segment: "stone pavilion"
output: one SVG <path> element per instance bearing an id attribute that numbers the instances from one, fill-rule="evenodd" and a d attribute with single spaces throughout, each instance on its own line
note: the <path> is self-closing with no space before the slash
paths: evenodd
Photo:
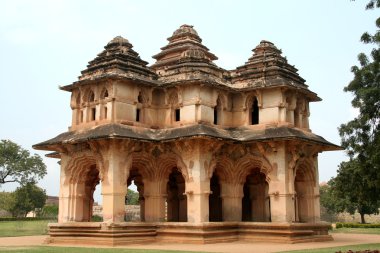
<path id="1" fill-rule="evenodd" d="M 46 156 L 60 159 L 59 223 L 49 224 L 50 243 L 81 243 L 119 245 L 128 243 L 165 242 L 211 243 L 241 240 L 252 242 L 262 240 L 271 241 L 300 242 L 332 239 L 328 232 L 329 224 L 320 221 L 320 209 L 318 175 L 318 153 L 325 151 L 341 149 L 312 132 L 309 126 L 309 103 L 322 100 L 308 86 L 273 43 L 263 40 L 253 49 L 253 53 L 246 63 L 232 70 L 225 70 L 214 63 L 218 58 L 205 46 L 193 26 L 183 25 L 168 38 L 168 44 L 152 57 L 157 61 L 150 66 L 138 56 L 129 40 L 119 36 L 111 40 L 81 74 L 78 81 L 60 88 L 71 93 L 72 122 L 67 132 L 35 145 L 34 149 L 54 151 Z M 141 222 L 125 222 L 125 202 L 128 184 L 135 183 L 140 196 Z M 103 222 L 91 222 L 94 190 L 100 184 L 103 206 Z"/>

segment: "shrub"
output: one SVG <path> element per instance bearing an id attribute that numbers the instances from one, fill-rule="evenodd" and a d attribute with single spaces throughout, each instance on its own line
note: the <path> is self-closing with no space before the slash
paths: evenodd
<path id="1" fill-rule="evenodd" d="M 339 228 L 380 228 L 380 223 L 370 224 L 354 223 L 347 223 L 337 222 L 336 225 L 337 230 Z"/>
<path id="2" fill-rule="evenodd" d="M 51 218 L 47 217 L 0 217 L 0 222 L 3 221 L 29 221 L 46 220 L 52 220 Z"/>
<path id="3" fill-rule="evenodd" d="M 93 215 L 91 218 L 91 221 L 96 222 L 102 222 L 103 221 L 103 217 L 97 215 Z"/>

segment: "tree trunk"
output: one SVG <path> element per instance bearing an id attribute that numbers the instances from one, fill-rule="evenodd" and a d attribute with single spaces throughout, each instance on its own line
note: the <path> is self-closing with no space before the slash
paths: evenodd
<path id="1" fill-rule="evenodd" d="M 364 213 L 360 213 L 361 221 L 362 224 L 366 224 L 365 223 Z"/>

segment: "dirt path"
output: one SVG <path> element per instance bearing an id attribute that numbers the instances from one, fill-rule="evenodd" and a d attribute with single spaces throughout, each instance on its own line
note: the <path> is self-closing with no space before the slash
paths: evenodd
<path id="1" fill-rule="evenodd" d="M 201 245 L 187 244 L 158 244 L 134 245 L 119 247 L 117 248 L 151 249 L 182 250 L 216 252 L 232 252 L 249 253 L 253 252 L 257 253 L 276 252 L 290 250 L 298 250 L 315 248 L 332 247 L 348 245 L 371 243 L 380 243 L 380 235 L 360 234 L 333 234 L 334 241 L 324 242 L 299 243 L 297 244 L 271 243 L 260 242 L 250 243 L 237 242 L 235 243 L 225 243 Z M 43 245 L 46 236 L 27 236 L 23 237 L 4 237 L 0 238 L 0 247 L 17 246 L 30 246 Z M 71 245 L 75 247 L 79 245 Z"/>

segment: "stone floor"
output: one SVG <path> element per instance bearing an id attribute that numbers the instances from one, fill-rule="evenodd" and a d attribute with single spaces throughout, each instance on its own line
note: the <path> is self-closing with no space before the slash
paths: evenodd
<path id="1" fill-rule="evenodd" d="M 334 240 L 335 241 L 291 244 L 258 242 L 252 243 L 244 243 L 240 242 L 230 243 L 224 243 L 200 245 L 194 244 L 161 244 L 157 243 L 151 244 L 123 246 L 118 248 L 152 249 L 188 250 L 191 251 L 222 252 L 234 252 L 249 253 L 253 252 L 257 253 L 276 252 L 291 250 L 298 250 L 315 248 L 332 247 L 348 245 L 371 243 L 380 243 L 380 235 L 358 234 L 333 234 Z M 44 245 L 44 242 L 47 236 L 27 236 L 23 237 L 0 237 L 0 247 L 19 246 L 19 247 Z M 80 245 L 69 245 L 72 246 L 82 246 Z"/>

